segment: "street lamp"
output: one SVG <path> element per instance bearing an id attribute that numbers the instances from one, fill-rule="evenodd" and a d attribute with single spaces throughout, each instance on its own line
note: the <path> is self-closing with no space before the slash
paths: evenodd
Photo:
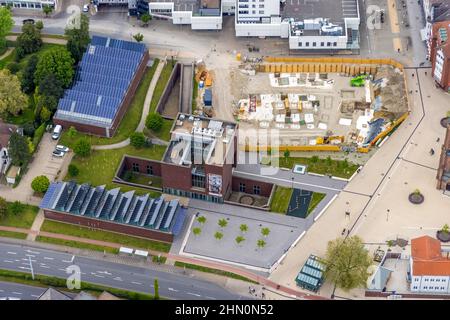
<path id="1" fill-rule="evenodd" d="M 389 219 L 389 217 L 390 209 L 387 209 L 386 214 L 386 221 L 390 220 Z"/>

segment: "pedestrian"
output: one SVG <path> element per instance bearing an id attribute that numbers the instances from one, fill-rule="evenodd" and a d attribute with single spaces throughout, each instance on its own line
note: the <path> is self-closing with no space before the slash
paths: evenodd
<path id="1" fill-rule="evenodd" d="M 439 136 L 436 141 L 437 142 L 441 141 L 440 140 Z"/>

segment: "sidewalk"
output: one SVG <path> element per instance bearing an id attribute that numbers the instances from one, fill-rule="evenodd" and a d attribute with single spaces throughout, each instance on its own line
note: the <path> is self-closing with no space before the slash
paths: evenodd
<path id="1" fill-rule="evenodd" d="M 201 265 L 202 266 L 226 271 L 234 273 L 245 277 L 251 280 L 258 282 L 265 287 L 269 287 L 286 294 L 294 298 L 301 299 L 322 300 L 326 300 L 326 298 L 314 295 L 305 294 L 291 288 L 281 285 L 262 276 L 258 275 L 246 270 L 220 263 L 201 260 L 199 259 L 181 256 L 174 254 L 160 252 L 146 249 L 150 255 L 160 255 L 169 259 L 191 264 Z M 25 233 L 29 236 L 44 236 L 64 240 L 73 241 L 108 247 L 115 248 L 123 247 L 120 244 L 91 239 L 88 239 L 66 235 L 14 227 L 0 226 L 0 231 L 7 231 Z"/>

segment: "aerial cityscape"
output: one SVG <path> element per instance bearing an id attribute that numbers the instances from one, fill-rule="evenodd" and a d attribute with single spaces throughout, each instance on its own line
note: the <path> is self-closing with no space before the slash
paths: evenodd
<path id="1" fill-rule="evenodd" d="M 259 309 L 225 308 L 222 314 L 270 314 L 277 300 L 450 300 L 450 5 L 448 0 L 0 0 L 0 300 L 147 300 L 198 301 L 198 309 L 179 304 L 172 314 L 210 316 L 220 312 L 200 303 L 223 301 L 259 304 Z"/>

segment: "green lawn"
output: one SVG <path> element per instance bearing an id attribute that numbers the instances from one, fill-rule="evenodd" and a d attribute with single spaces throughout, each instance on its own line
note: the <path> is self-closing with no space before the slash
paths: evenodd
<path id="1" fill-rule="evenodd" d="M 215 274 L 232 278 L 257 284 L 257 282 L 237 274 L 217 269 L 205 267 L 197 265 L 185 263 L 177 261 L 176 261 L 174 265 L 181 268 L 185 267 L 187 269 L 191 269 L 203 272 Z"/>
<path id="2" fill-rule="evenodd" d="M 58 245 L 73 247 L 77 248 L 90 250 L 94 251 L 98 251 L 116 254 L 118 253 L 118 249 L 114 248 L 101 246 L 90 244 L 74 241 L 60 239 L 48 237 L 41 236 L 37 236 L 39 237 L 36 237 L 36 241 L 48 243 Z"/>
<path id="3" fill-rule="evenodd" d="M 124 192 L 128 189 L 138 190 L 137 188 L 118 185 L 112 182 L 113 178 L 122 158 L 124 154 L 134 155 L 152 159 L 160 160 L 165 150 L 165 146 L 153 145 L 150 147 L 146 147 L 139 149 L 129 146 L 120 149 L 102 150 L 93 150 L 90 156 L 85 158 L 76 156 L 73 159 L 71 163 L 76 165 L 79 169 L 79 175 L 73 178 L 67 175 L 64 180 L 74 180 L 80 183 L 84 183 L 88 182 L 95 186 L 106 184 L 108 189 L 120 186 Z M 143 193 L 148 193 L 153 194 L 147 190 L 143 189 Z M 154 194 L 159 195 L 159 193 L 153 193 Z"/>
<path id="4" fill-rule="evenodd" d="M 4 231 L 0 230 L 0 237 L 4 237 L 20 239 L 26 239 L 27 235 L 26 233 L 13 232 L 9 231 Z"/>
<path id="5" fill-rule="evenodd" d="M 156 137 L 162 140 L 166 141 L 170 141 L 170 131 L 173 125 L 173 120 L 163 119 L 163 124 L 161 130 L 157 132 L 154 131 L 146 128 L 144 130 L 144 134 L 145 134 L 150 137 Z"/>
<path id="6" fill-rule="evenodd" d="M 160 75 L 159 79 L 154 90 L 150 106 L 150 112 L 155 112 L 157 106 L 169 79 L 174 66 L 176 65 L 176 61 L 175 60 L 172 67 L 172 63 L 169 59 L 166 64 L 163 68 Z"/>
<path id="7" fill-rule="evenodd" d="M 131 175 L 131 178 L 126 181 L 133 183 L 160 188 L 162 187 L 162 178 L 157 176 L 151 176 L 143 174 L 136 173 L 131 171 L 129 171 Z M 151 181 L 151 184 L 148 183 Z"/>
<path id="8" fill-rule="evenodd" d="M 309 205 L 307 214 L 310 214 L 325 197 L 327 195 L 322 193 L 313 192 L 313 193 L 310 204 Z"/>
<path id="9" fill-rule="evenodd" d="M 84 238 L 116 243 L 135 248 L 145 249 L 165 252 L 169 252 L 171 245 L 172 244 L 139 238 L 120 234 L 101 230 L 96 230 L 88 228 L 49 220 L 45 220 L 40 230 L 54 233 L 63 234 Z"/>
<path id="10" fill-rule="evenodd" d="M 40 208 L 30 205 L 22 204 L 22 211 L 15 215 L 12 211 L 11 208 L 13 204 L 8 202 L 8 211 L 6 216 L 0 219 L 0 225 L 13 227 L 24 228 L 28 229 L 31 227 L 34 220 Z"/>
<path id="11" fill-rule="evenodd" d="M 270 206 L 270 211 L 278 213 L 281 213 L 286 214 L 293 190 L 292 188 L 283 187 L 279 186 L 276 186 L 275 192 L 272 199 Z"/>
<path id="12" fill-rule="evenodd" d="M 84 133 L 77 133 L 72 139 L 67 135 L 68 130 L 64 130 L 60 140 L 61 144 L 73 147 L 74 143 L 81 137 L 86 136 L 90 140 L 92 145 L 100 145 L 113 144 L 127 139 L 137 128 L 141 118 L 146 95 L 151 81 L 154 75 L 159 60 L 155 59 L 153 66 L 147 69 L 138 87 L 128 110 L 122 120 L 117 131 L 113 137 L 107 138 L 83 134 Z"/>
<path id="13" fill-rule="evenodd" d="M 323 158 L 305 157 L 288 157 L 287 159 L 284 157 L 279 157 L 279 166 L 282 167 L 292 169 L 295 164 L 307 165 L 307 171 L 310 172 L 319 174 L 330 175 L 347 179 L 351 177 L 356 170 L 358 169 L 359 165 L 347 161 L 341 160 L 335 160 Z M 266 164 L 270 164 L 267 158 L 266 158 L 261 161 L 261 163 Z"/>

